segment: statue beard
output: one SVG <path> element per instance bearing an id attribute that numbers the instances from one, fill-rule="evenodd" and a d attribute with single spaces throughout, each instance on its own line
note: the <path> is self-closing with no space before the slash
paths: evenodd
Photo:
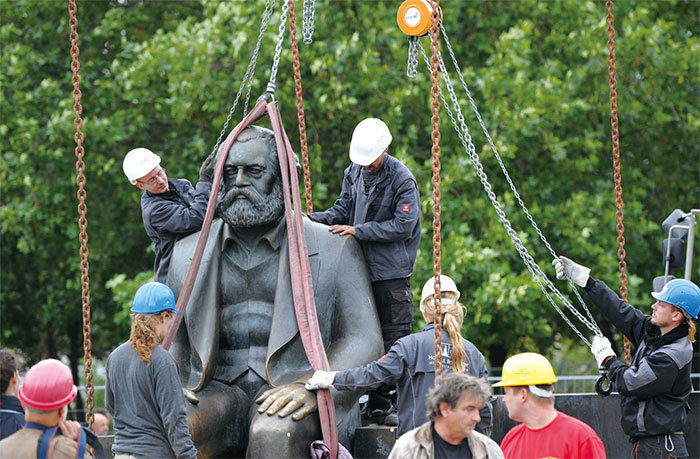
<path id="1" fill-rule="evenodd" d="M 261 226 L 266 226 L 279 221 L 284 214 L 283 188 L 281 183 L 275 183 L 273 189 L 269 195 L 263 196 L 251 187 L 238 188 L 234 187 L 227 191 L 219 192 L 217 203 L 217 213 L 229 226 L 247 228 Z M 238 195 L 243 195 L 247 199 L 236 199 Z"/>

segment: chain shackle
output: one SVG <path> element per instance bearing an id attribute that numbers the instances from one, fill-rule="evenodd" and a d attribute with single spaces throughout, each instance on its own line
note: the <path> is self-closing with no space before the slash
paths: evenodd
<path id="1" fill-rule="evenodd" d="M 614 184 L 616 199 L 616 222 L 619 266 L 620 294 L 622 299 L 626 302 L 628 297 L 626 266 L 624 245 L 625 245 L 623 217 L 623 208 L 619 141 L 618 108 L 617 101 L 615 55 L 613 1 L 607 0 L 606 4 L 607 14 L 607 30 L 608 64 L 610 95 L 611 129 L 613 152 Z M 631 345 L 629 340 L 624 336 L 625 360 L 627 365 L 631 365 Z"/>
<path id="2" fill-rule="evenodd" d="M 94 403 L 94 388 L 92 380 L 91 331 L 88 251 L 86 191 L 85 187 L 86 179 L 84 173 L 85 169 L 82 125 L 83 127 L 80 82 L 79 70 L 80 68 L 77 23 L 77 9 L 76 0 L 70 0 L 68 5 L 70 21 L 71 62 L 74 106 L 73 110 L 75 117 L 74 125 L 76 130 L 74 137 L 76 144 L 75 152 L 76 158 L 76 183 L 78 187 L 77 195 L 78 201 L 79 225 L 80 231 L 79 236 L 81 264 L 81 281 L 82 303 L 84 364 L 85 385 L 87 396 L 87 403 L 86 422 L 91 425 L 94 419 L 93 411 Z"/>

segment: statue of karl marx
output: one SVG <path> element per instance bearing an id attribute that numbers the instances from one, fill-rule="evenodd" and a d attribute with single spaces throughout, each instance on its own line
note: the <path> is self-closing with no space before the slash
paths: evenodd
<path id="1" fill-rule="evenodd" d="M 178 363 L 183 386 L 195 392 L 200 403 L 188 405 L 188 414 L 193 441 L 201 454 L 214 457 L 292 457 L 309 456 L 309 443 L 321 437 L 315 394 L 302 386 L 313 372 L 304 351 L 295 316 L 289 266 L 287 230 L 284 217 L 283 190 L 273 132 L 253 125 L 243 131 L 232 145 L 225 164 L 222 187 L 217 197 L 217 221 L 213 223 L 198 275 L 186 313 L 171 350 Z M 353 237 L 340 237 L 329 233 L 327 227 L 304 218 L 303 222 L 320 330 L 331 367 L 336 370 L 358 367 L 381 356 L 383 345 L 369 278 L 361 249 Z M 167 284 L 179 295 L 196 247 L 199 232 L 176 243 Z M 360 420 L 355 407 L 360 393 L 333 391 L 339 439 L 345 442 Z"/>

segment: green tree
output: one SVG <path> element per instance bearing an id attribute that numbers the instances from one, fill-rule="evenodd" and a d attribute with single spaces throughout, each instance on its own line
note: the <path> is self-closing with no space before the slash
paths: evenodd
<path id="1" fill-rule="evenodd" d="M 170 176 L 193 178 L 202 160 L 213 148 L 254 49 L 264 2 L 151 2 L 121 1 L 78 3 L 87 177 L 93 344 L 96 356 L 103 357 L 128 335 L 128 303 L 136 287 L 150 276 L 153 256 L 140 219 L 139 194 L 123 177 L 120 161 L 129 149 L 143 145 L 161 154 Z M 522 199 L 556 251 L 592 267 L 595 275 L 617 288 L 615 214 L 611 153 L 605 14 L 603 5 L 592 1 L 457 2 L 443 5 L 445 27 L 473 97 Z M 67 8 L 63 2 L 0 2 L 0 60 L 2 160 L 0 167 L 1 280 L 0 311 L 2 344 L 23 348 L 33 360 L 56 355 L 68 356 L 77 375 L 82 343 L 72 101 Z M 631 303 L 646 306 L 653 276 L 661 274 L 661 222 L 672 209 L 697 207 L 699 126 L 697 9 L 692 1 L 620 2 L 616 7 L 616 41 L 626 241 Z M 299 44 L 315 208 L 328 208 L 339 193 L 352 129 L 360 119 L 374 115 L 387 121 L 395 138 L 390 150 L 414 171 L 422 194 L 423 236 L 413 282 L 416 294 L 432 271 L 430 136 L 430 77 L 421 58 L 416 80 L 406 78 L 407 38 L 396 28 L 396 3 L 317 1 L 314 44 Z M 497 365 L 509 353 L 534 349 L 551 356 L 557 348 L 580 345 L 532 280 L 499 221 L 443 108 L 441 113 L 442 163 L 443 272 L 456 278 L 469 311 L 463 332 Z M 542 269 L 553 275 L 549 254 L 518 205 L 469 107 L 464 91 L 457 92 L 475 147 L 501 206 Z M 290 49 L 285 35 L 276 95 L 292 145 L 299 146 Z M 252 99 L 266 91 L 280 16 L 276 10 L 262 44 L 252 88 Z M 233 125 L 242 117 L 242 103 L 233 116 Z"/>

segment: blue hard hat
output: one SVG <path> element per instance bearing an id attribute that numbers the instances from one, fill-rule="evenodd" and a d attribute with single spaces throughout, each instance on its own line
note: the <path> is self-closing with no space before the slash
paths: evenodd
<path id="1" fill-rule="evenodd" d="M 132 305 L 131 312 L 136 313 L 151 314 L 158 313 L 165 310 L 170 310 L 177 315 L 176 304 L 176 300 L 173 292 L 167 285 L 157 282 L 150 282 L 141 286 L 136 293 Z"/>
<path id="2" fill-rule="evenodd" d="M 656 299 L 673 305 L 681 309 L 691 317 L 697 320 L 700 309 L 700 288 L 691 281 L 684 279 L 675 279 L 666 284 L 660 292 L 652 292 L 651 295 Z"/>

